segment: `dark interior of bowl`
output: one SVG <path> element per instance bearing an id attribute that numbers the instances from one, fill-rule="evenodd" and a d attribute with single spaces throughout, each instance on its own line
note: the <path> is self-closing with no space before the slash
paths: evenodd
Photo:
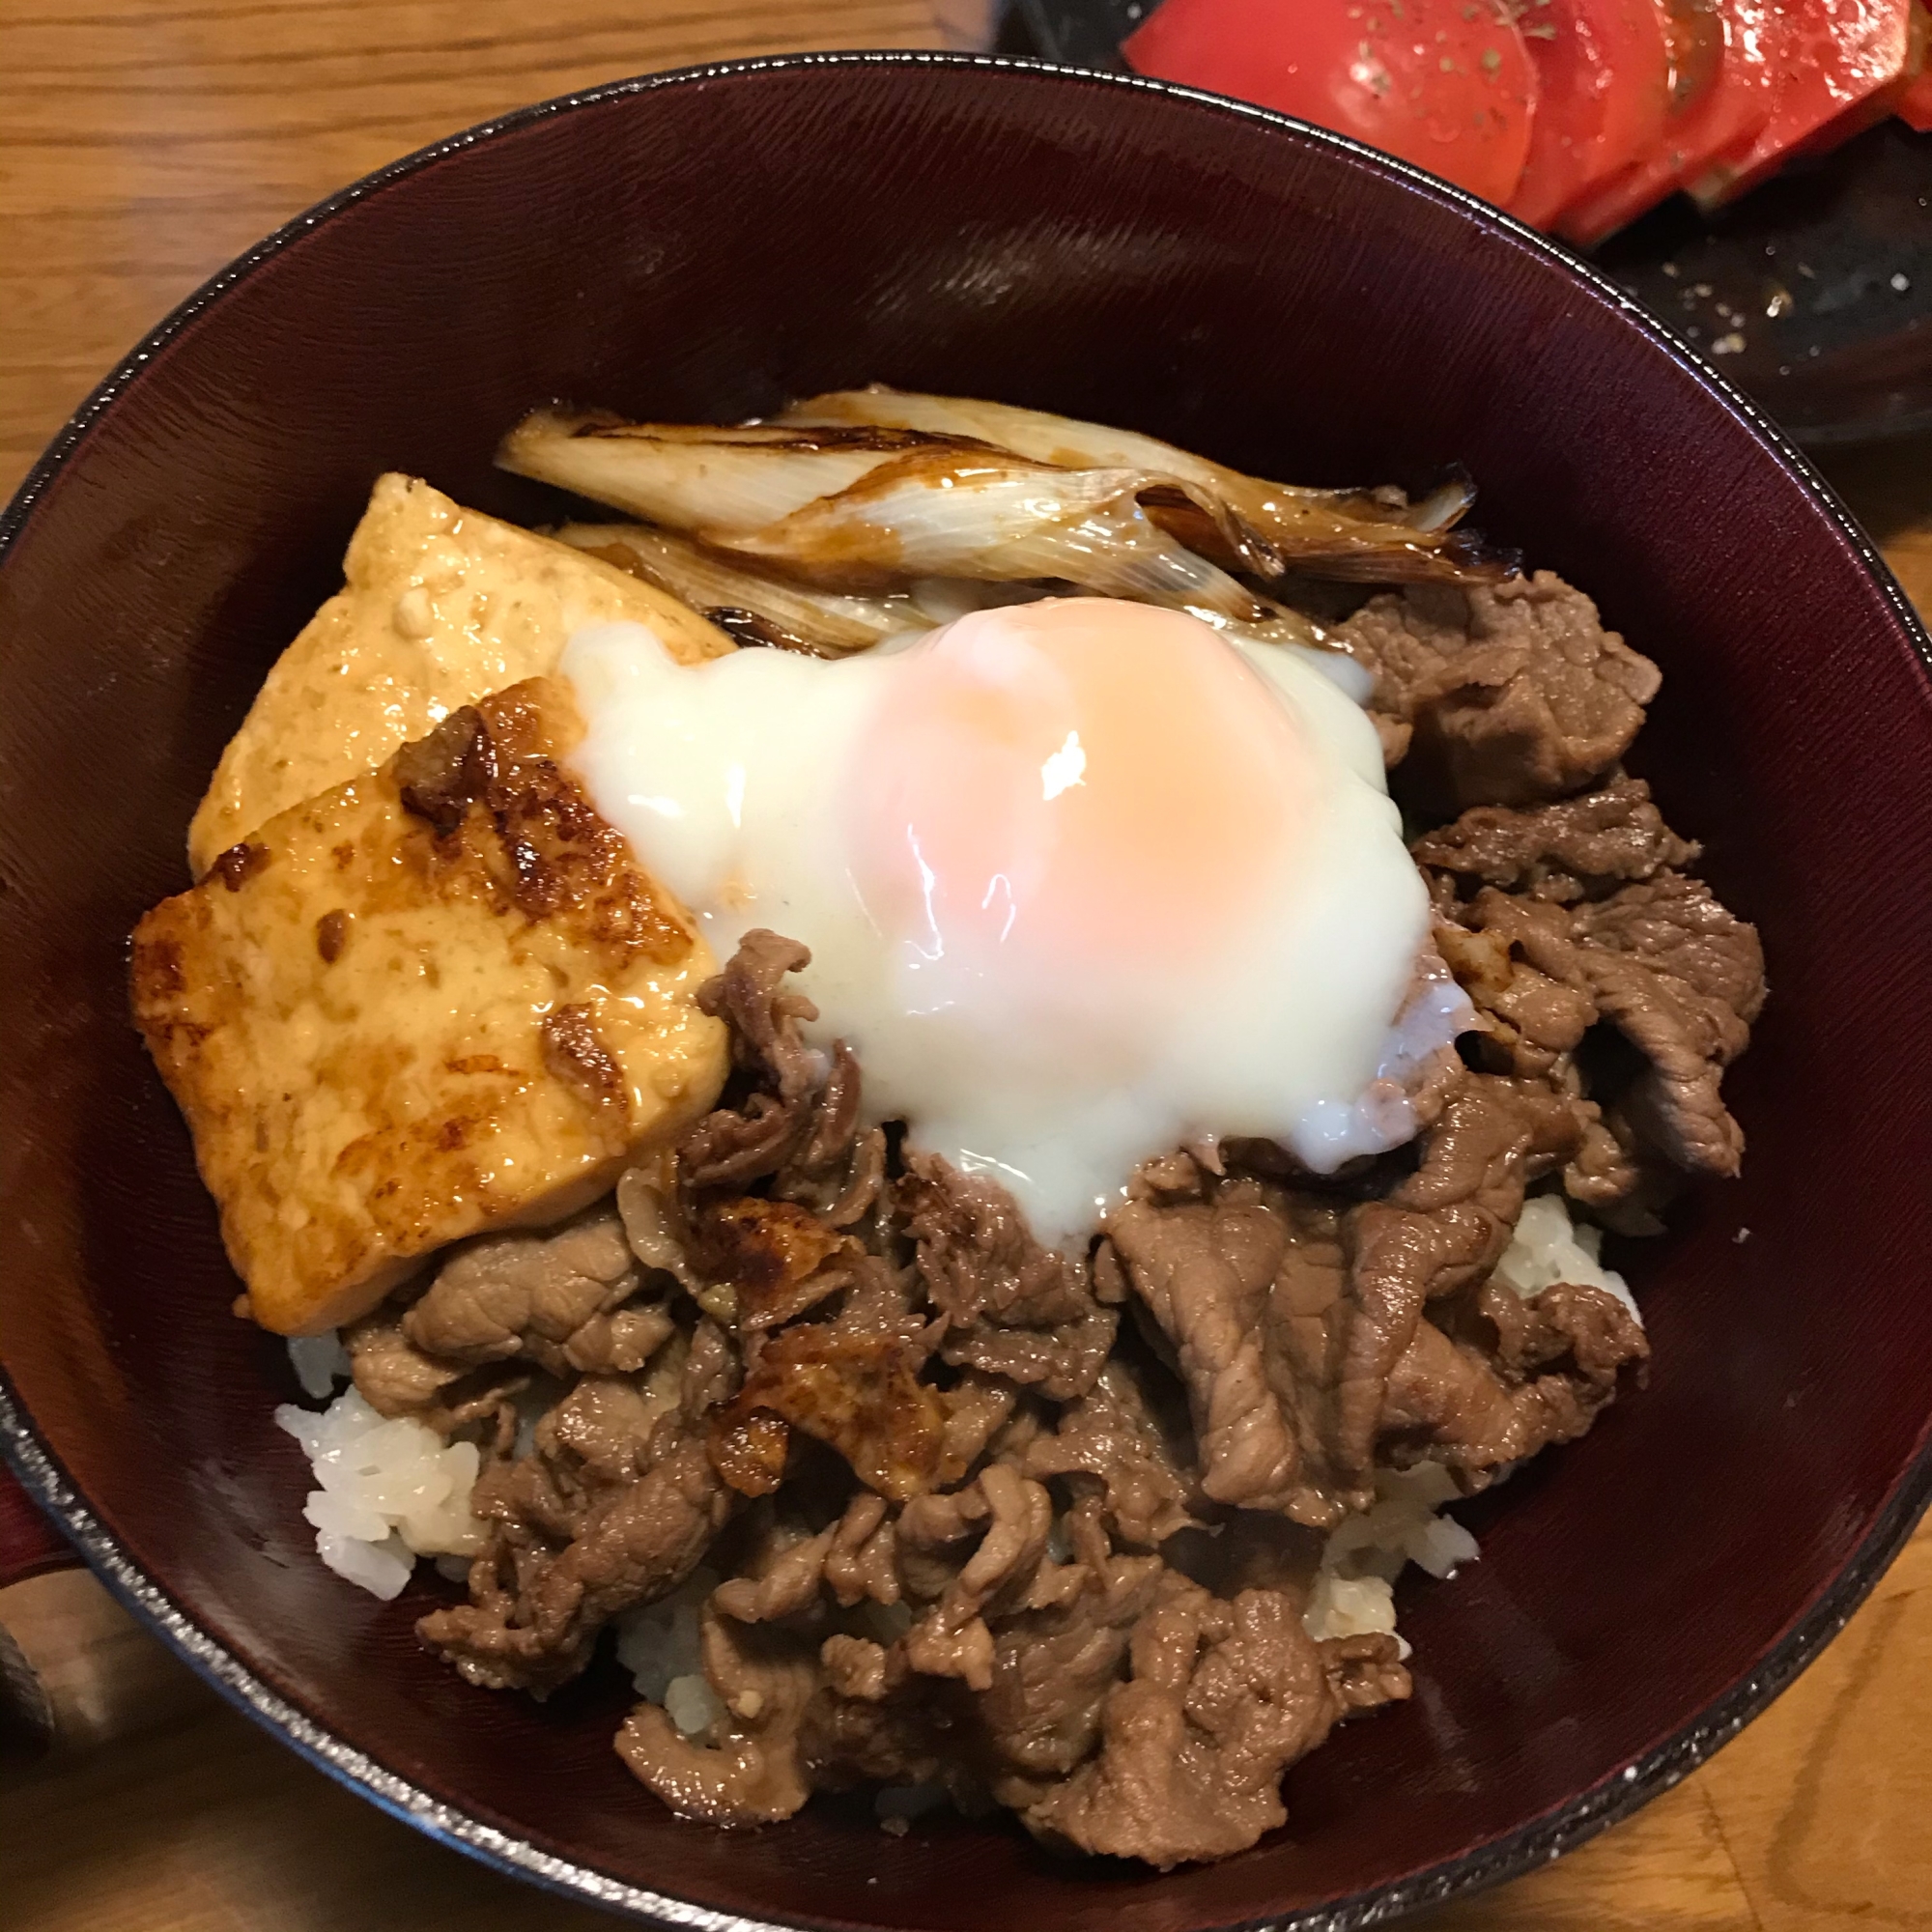
<path id="1" fill-rule="evenodd" d="M 881 1927 L 1176 1932 L 1319 1906 L 1474 1853 L 1568 1805 L 1584 1818 L 1811 1616 L 1816 1629 L 1922 1489 L 1912 1465 L 1932 1408 L 1932 1112 L 1924 961 L 1932 954 L 1932 702 L 1907 621 L 1848 533 L 1700 375 L 1548 254 L 1431 188 L 1264 119 L 1118 82 L 973 67 L 849 62 L 688 78 L 535 117 L 384 182 L 274 250 L 178 328 L 45 482 L 0 566 L 0 949 L 8 982 L 0 1104 L 0 1357 L 24 1412 L 132 1562 L 264 1684 L 381 1767 L 540 1853 L 724 1913 Z M 1625 1253 L 1656 1347 L 1649 1387 L 1482 1506 L 1483 1560 L 1451 1582 L 1406 1589 L 1417 1696 L 1347 1729 L 1290 1777 L 1291 1828 L 1226 1864 L 1165 1876 L 1054 1861 L 1004 1826 L 927 1821 L 894 1840 L 860 1803 L 819 1804 L 786 1827 L 731 1838 L 675 1821 L 627 1777 L 609 1747 L 624 1699 L 611 1666 L 544 1705 L 468 1689 L 411 1639 L 431 1584 L 385 1607 L 321 1570 L 299 1515 L 307 1471 L 270 1411 L 295 1392 L 280 1346 L 229 1315 L 233 1288 L 183 1128 L 125 1018 L 123 936 L 145 906 L 185 884 L 182 838 L 196 795 L 268 665 L 336 582 L 343 544 L 378 471 L 407 469 L 491 512 L 540 518 L 556 505 L 490 467 L 495 439 L 528 406 L 555 395 L 653 417 L 727 418 L 873 378 L 1129 423 L 1262 472 L 1308 481 L 1423 480 L 1459 459 L 1480 478 L 1482 526 L 1586 588 L 1667 674 L 1637 761 L 1727 901 L 1762 924 L 1776 994 L 1732 1091 L 1750 1141 L 1745 1179 L 1688 1203 L 1667 1239 Z"/>

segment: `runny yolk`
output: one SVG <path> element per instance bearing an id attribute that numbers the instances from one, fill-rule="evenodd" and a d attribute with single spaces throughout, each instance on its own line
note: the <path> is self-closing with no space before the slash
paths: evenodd
<path id="1" fill-rule="evenodd" d="M 1014 974 L 1144 976 L 1208 961 L 1233 944 L 1293 868 L 1297 830 L 1317 805 L 1299 724 L 1263 678 L 1206 624 L 1185 614 L 1106 600 L 1076 599 L 974 613 L 910 648 L 856 745 L 846 830 L 853 880 L 871 919 L 909 963 L 1010 980 Z"/>

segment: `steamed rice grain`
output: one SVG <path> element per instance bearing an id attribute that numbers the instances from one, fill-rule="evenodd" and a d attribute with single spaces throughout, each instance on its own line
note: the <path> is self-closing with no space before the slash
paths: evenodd
<path id="1" fill-rule="evenodd" d="M 475 1443 L 448 1443 L 415 1420 L 384 1418 L 352 1387 L 320 1412 L 283 1404 L 275 1411 L 275 1423 L 301 1444 L 319 1487 L 307 1496 L 304 1518 L 317 1530 L 317 1552 L 331 1571 L 386 1601 L 405 1588 L 418 1555 L 470 1556 L 482 1547 L 483 1530 L 469 1506 L 481 1457 Z"/>
<path id="2" fill-rule="evenodd" d="M 1616 1297 L 1641 1325 L 1641 1315 L 1624 1277 L 1600 1265 L 1602 1230 L 1590 1224 L 1575 1225 L 1561 1195 L 1546 1194 L 1531 1197 L 1525 1204 L 1510 1242 L 1495 1267 L 1495 1277 L 1526 1298 L 1558 1282 L 1603 1288 Z"/>

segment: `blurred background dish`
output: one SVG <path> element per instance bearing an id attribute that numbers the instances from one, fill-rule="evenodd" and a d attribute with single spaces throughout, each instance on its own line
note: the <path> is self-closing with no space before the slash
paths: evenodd
<path id="1" fill-rule="evenodd" d="M 1812 448 L 1932 431 L 1932 135 L 1889 115 L 1823 154 L 1797 154 L 1775 174 L 1707 214 L 1687 194 L 1670 195 L 1595 245 L 1597 264 L 1698 353 L 1712 356 L 1800 442 Z M 1145 0 L 1017 0 L 1002 30 L 1004 46 L 1103 71 L 1130 71 L 1124 44 L 1165 10 Z M 1157 43 L 1155 56 L 1139 55 L 1140 70 L 1185 79 L 1197 66 L 1218 76 L 1221 65 L 1189 45 L 1177 57 Z M 1227 90 L 1268 101 L 1266 82 L 1244 83 L 1240 50 L 1229 50 Z M 1248 0 L 1207 0 L 1209 5 L 1242 8 Z M 1197 6 L 1201 0 L 1166 0 L 1173 8 Z M 1279 11 L 1265 0 L 1249 12 Z"/>

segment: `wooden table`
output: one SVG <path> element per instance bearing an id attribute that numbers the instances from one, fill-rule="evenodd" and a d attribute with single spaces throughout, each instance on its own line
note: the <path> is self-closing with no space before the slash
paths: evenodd
<path id="1" fill-rule="evenodd" d="M 0 497 L 11 488 L 72 406 L 135 338 L 197 282 L 293 212 L 394 156 L 510 106 L 626 73 L 716 57 L 804 48 L 938 45 L 974 28 L 974 0 L 7 0 L 0 7 Z M 565 1932 L 611 1921 L 488 1874 L 353 1799 L 185 1680 L 84 1578 L 64 1576 L 9 1592 L 5 1617 L 40 1654 L 73 1651 L 72 1684 L 145 1675 L 154 1729 L 0 1788 L 0 1927 L 9 1932 Z M 1827 1655 L 1744 1736 L 1688 1782 L 1560 1864 L 1414 1923 L 1435 1932 L 1694 1927 L 1697 1932 L 1820 1932 L 1839 1927 L 1932 1928 L 1932 1527 L 1925 1529 Z M 1839 460 L 1831 470 L 1922 606 L 1932 606 L 1932 442 Z"/>

